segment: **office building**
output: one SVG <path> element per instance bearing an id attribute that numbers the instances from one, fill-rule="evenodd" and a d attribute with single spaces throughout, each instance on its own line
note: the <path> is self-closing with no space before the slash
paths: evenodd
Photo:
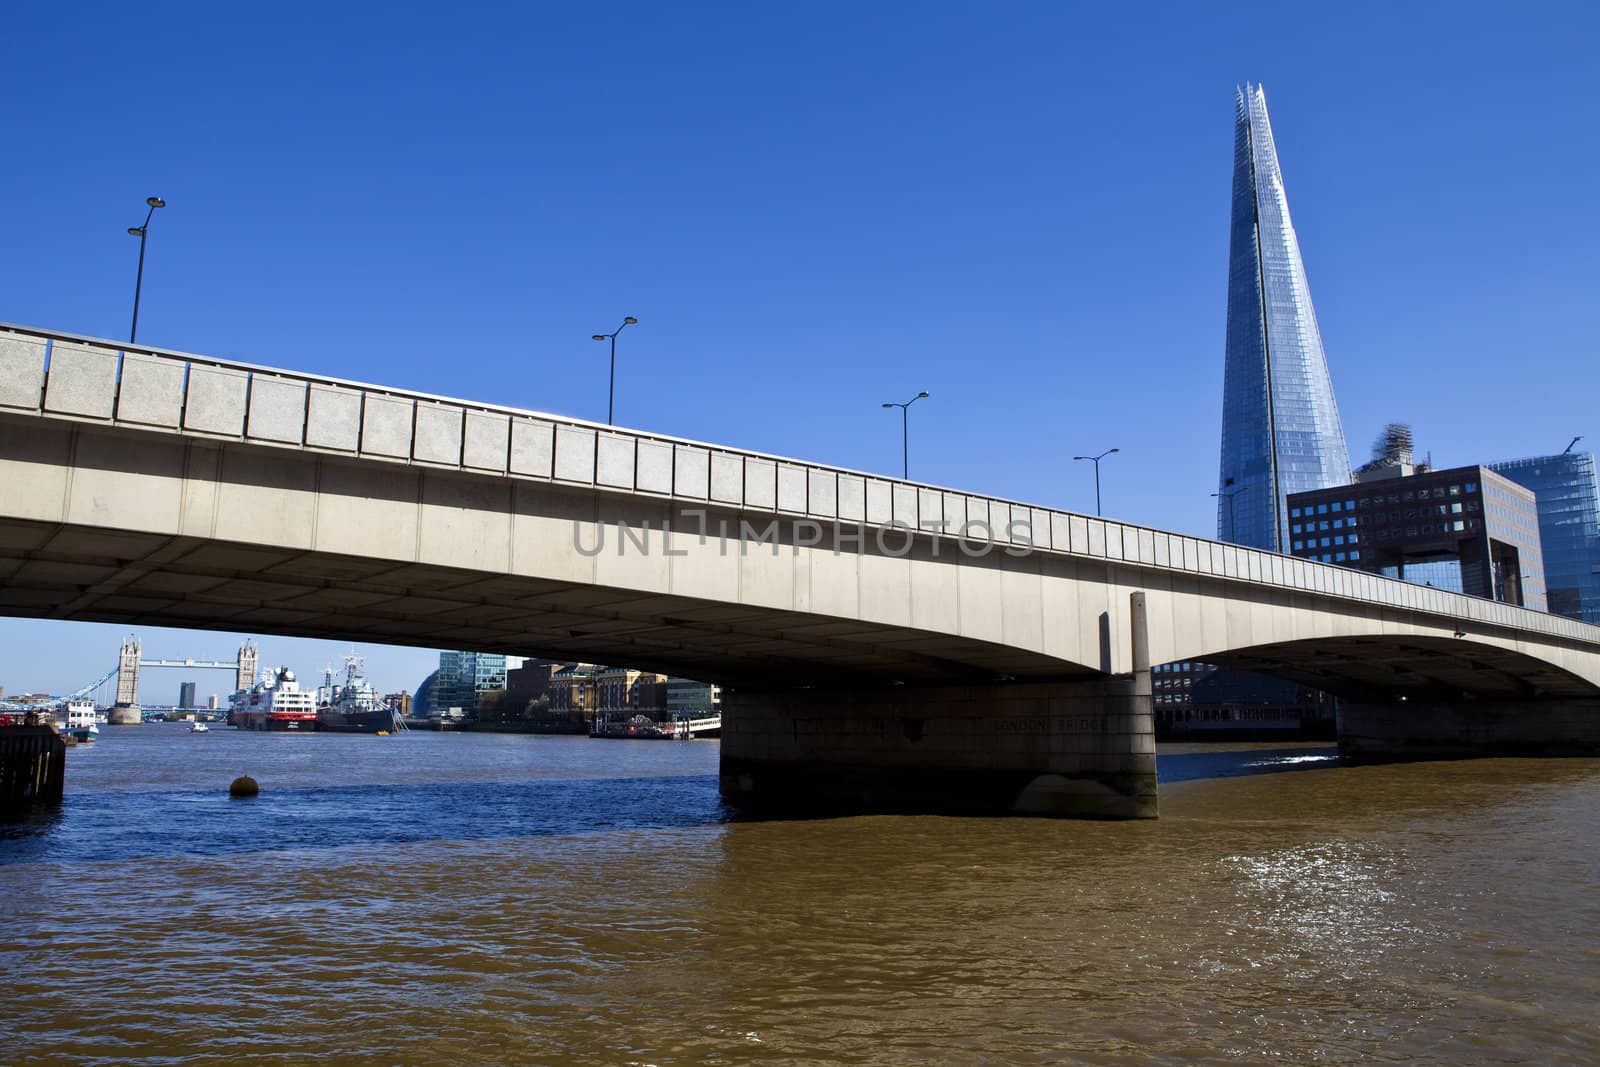
<path id="1" fill-rule="evenodd" d="M 441 712 L 453 707 L 460 708 L 464 716 L 472 716 L 481 705 L 497 699 L 506 687 L 506 655 L 459 651 L 441 651 L 439 665 L 432 692 L 432 708 Z"/>
<path id="2" fill-rule="evenodd" d="M 1369 464 L 1357 474 L 1357 483 L 1293 494 L 1289 497 L 1290 547 L 1295 556 L 1415 581 L 1414 565 L 1453 562 L 1459 570 L 1460 592 L 1545 611 L 1546 605 L 1535 493 L 1481 465 L 1431 471 L 1404 464 Z"/>
<path id="3" fill-rule="evenodd" d="M 1600 496 L 1597 492 L 1595 459 L 1591 453 L 1565 453 L 1490 464 L 1491 469 L 1535 493 L 1543 564 L 1543 577 L 1550 612 L 1600 625 Z"/>
<path id="4" fill-rule="evenodd" d="M 1235 543 L 1279 552 L 1289 549 L 1287 501 L 1290 494 L 1348 482 L 1348 454 L 1297 237 L 1292 224 L 1262 87 L 1246 85 L 1237 95 L 1229 264 L 1226 351 L 1218 499 L 1218 537 Z"/>
<path id="5" fill-rule="evenodd" d="M 195 682 L 190 681 L 181 683 L 180 690 L 179 707 L 186 710 L 197 709 L 196 696 L 197 686 Z"/>

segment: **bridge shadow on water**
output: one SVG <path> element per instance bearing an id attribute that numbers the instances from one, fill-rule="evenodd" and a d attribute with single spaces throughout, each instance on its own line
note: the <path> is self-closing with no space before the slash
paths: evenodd
<path id="1" fill-rule="evenodd" d="M 704 827 L 754 819 L 797 817 L 735 809 L 721 800 L 715 775 L 454 783 L 387 784 L 267 789 L 252 799 L 231 799 L 224 791 L 100 792 L 69 794 L 58 811 L 0 825 L 0 866 L 41 862 L 78 861 L 100 862 L 159 856 L 212 856 L 264 851 L 320 850 L 441 840 L 461 841 Z M 1325 746 L 1166 752 L 1159 756 L 1159 782 L 1167 784 L 1203 779 L 1324 769 L 1340 764 L 1334 749 Z"/>

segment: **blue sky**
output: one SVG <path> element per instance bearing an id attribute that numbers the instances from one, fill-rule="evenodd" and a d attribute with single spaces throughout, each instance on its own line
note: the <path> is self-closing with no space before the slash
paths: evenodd
<path id="1" fill-rule="evenodd" d="M 95 335 L 126 336 L 144 196 L 169 200 L 151 225 L 139 340 L 157 345 L 592 418 L 606 416 L 606 349 L 588 338 L 637 315 L 619 342 L 618 423 L 871 470 L 898 470 L 900 418 L 879 404 L 929 390 L 911 418 L 913 478 L 1092 511 L 1093 469 L 1070 456 L 1120 447 L 1102 467 L 1107 514 L 1202 535 L 1214 534 L 1234 85 L 1263 81 L 1352 459 L 1360 462 L 1385 421 L 1406 420 L 1438 464 L 1479 462 L 1600 444 L 1595 422 L 1600 261 L 1600 80 L 1592 53 L 1600 18 L 1588 5 L 1172 5 L 904 4 L 305 5 L 12 5 L 0 53 L 10 148 L 0 187 L 9 215 L 0 249 L 0 319 Z M 107 626 L 0 620 L 0 684 L 9 690 L 69 688 L 110 666 L 121 631 Z M 414 689 L 431 653 L 369 649 L 376 684 Z M 171 655 L 227 654 L 240 635 L 147 632 L 145 646 Z M 343 646 L 263 638 L 264 657 L 311 673 Z"/>

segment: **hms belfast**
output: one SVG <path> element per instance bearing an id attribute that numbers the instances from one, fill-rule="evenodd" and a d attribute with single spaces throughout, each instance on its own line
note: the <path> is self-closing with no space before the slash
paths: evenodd
<path id="1" fill-rule="evenodd" d="M 333 667 L 325 667 L 322 684 L 317 689 L 316 729 L 323 731 L 357 733 L 375 733 L 394 730 L 396 726 L 394 711 L 386 705 L 381 695 L 366 679 L 364 660 L 353 652 L 344 657 L 344 677 L 342 682 L 335 682 Z"/>

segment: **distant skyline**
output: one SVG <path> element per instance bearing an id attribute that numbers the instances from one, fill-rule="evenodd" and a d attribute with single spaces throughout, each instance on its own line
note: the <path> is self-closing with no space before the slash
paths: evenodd
<path id="1" fill-rule="evenodd" d="M 617 344 L 616 420 L 623 425 L 892 474 L 900 468 L 900 415 L 880 406 L 928 390 L 910 419 L 910 471 L 917 479 L 1092 513 L 1095 472 L 1070 457 L 1120 448 L 1101 465 L 1107 516 L 1212 537 L 1225 331 L 1234 88 L 1264 83 L 1353 464 L 1388 421 L 1407 421 L 1438 465 L 1501 461 L 1595 443 L 1600 232 L 1597 80 L 1590 51 L 1600 18 L 1588 5 L 1346 5 L 1248 20 L 1197 7 L 1096 8 L 1026 2 L 981 9 L 956 4 L 539 8 L 452 12 L 402 2 L 382 9 L 298 6 L 64 9 L 27 3 L 10 12 L 0 73 L 15 151 L 0 183 L 10 213 L 0 254 L 0 319 L 113 338 L 127 337 L 145 196 L 167 199 L 150 224 L 138 337 L 148 344 L 604 420 L 608 348 L 590 338 L 636 316 Z M 70 688 L 111 666 L 125 627 L 0 620 L 0 683 L 9 691 Z M 347 646 L 240 633 L 176 635 L 141 627 L 147 650 L 224 659 L 249 635 L 269 660 L 309 676 Z M 438 659 L 433 650 L 367 650 L 376 686 L 413 689 Z"/>

